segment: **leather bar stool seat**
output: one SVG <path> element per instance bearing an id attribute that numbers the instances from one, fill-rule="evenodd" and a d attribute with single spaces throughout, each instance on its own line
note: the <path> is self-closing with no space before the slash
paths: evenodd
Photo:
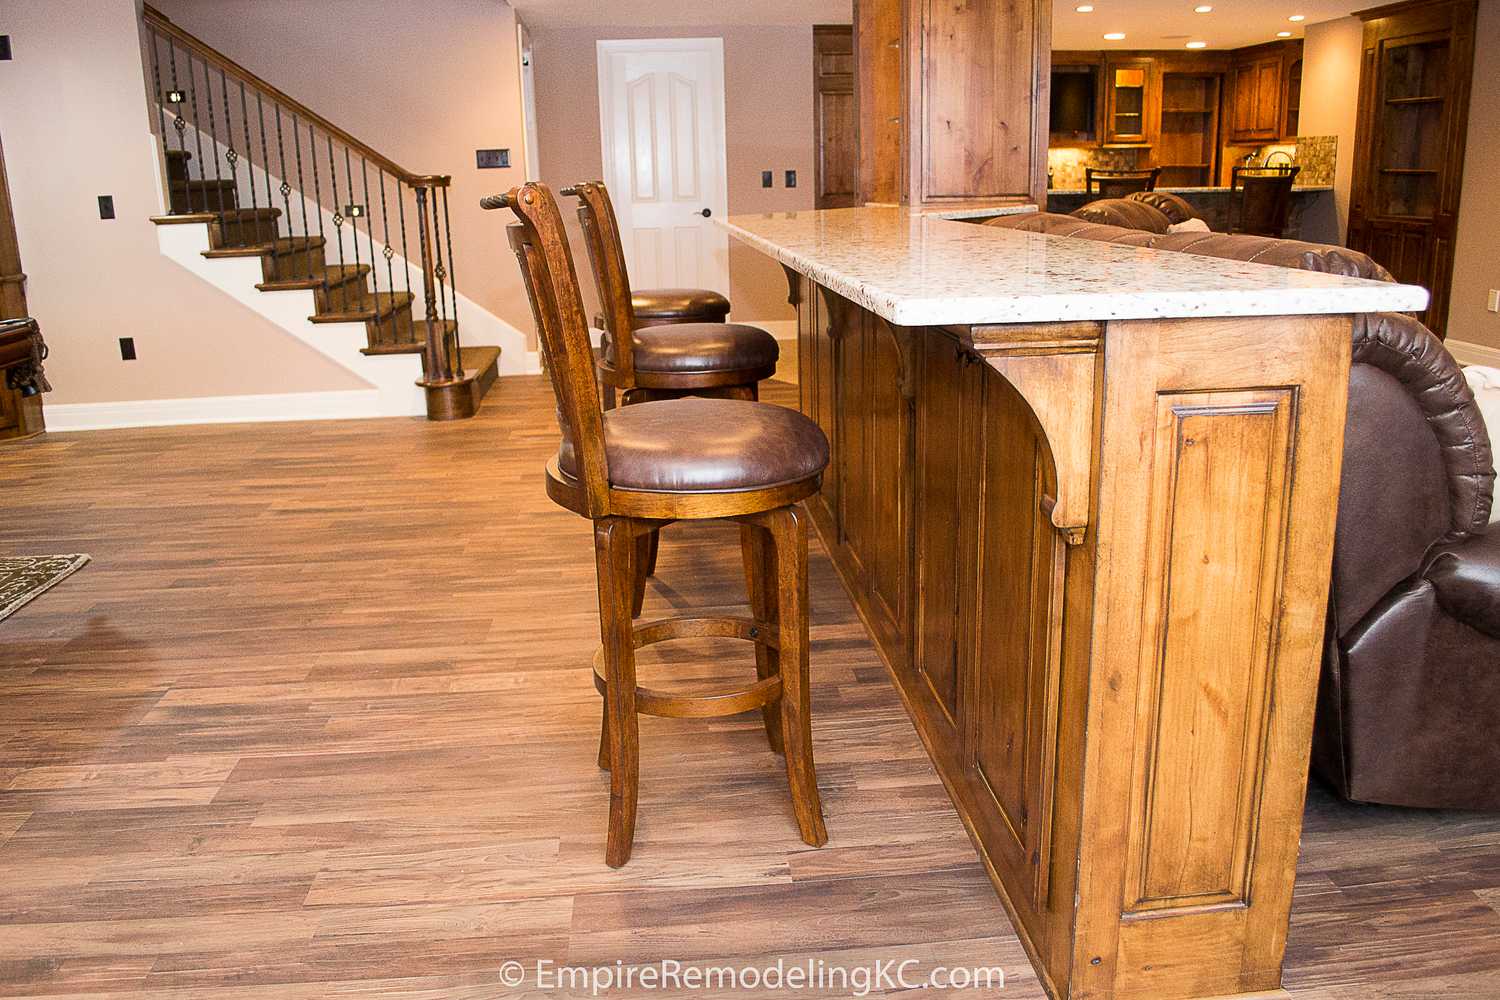
<path id="1" fill-rule="evenodd" d="M 682 323 L 723 323 L 730 310 L 730 302 L 725 296 L 712 290 L 687 288 L 659 288 L 633 291 L 631 297 L 632 307 L 638 327 Z"/>
<path id="2" fill-rule="evenodd" d="M 773 336 L 762 328 L 741 324 L 706 322 L 677 324 L 638 329 L 633 336 L 635 369 L 642 372 L 687 374 L 736 370 L 774 370 L 779 356 L 779 347 Z M 607 332 L 604 338 L 605 358 L 610 356 L 611 340 Z"/>
<path id="3" fill-rule="evenodd" d="M 820 474 L 829 462 L 829 446 L 823 431 L 810 419 L 791 409 L 741 400 L 691 397 L 678 400 L 646 402 L 605 412 L 603 423 L 604 447 L 612 486 L 621 489 L 657 492 L 725 492 L 763 489 L 801 481 Z M 566 437 L 558 452 L 558 469 L 572 479 L 579 478 L 576 452 Z"/>

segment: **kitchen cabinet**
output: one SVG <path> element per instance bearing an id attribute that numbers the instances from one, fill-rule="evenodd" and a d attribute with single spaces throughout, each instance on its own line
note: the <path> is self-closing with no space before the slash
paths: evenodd
<path id="1" fill-rule="evenodd" d="M 1153 68 L 1151 59 L 1119 59 L 1108 57 L 1105 64 L 1105 145 L 1148 145 L 1149 123 L 1155 95 L 1149 84 Z"/>
<path id="2" fill-rule="evenodd" d="M 1230 76 L 1229 132 L 1228 141 L 1232 144 L 1256 144 L 1279 141 L 1286 135 L 1288 126 L 1296 130 L 1295 115 L 1288 115 L 1293 97 L 1300 103 L 1301 40 L 1256 46 L 1235 51 Z M 1295 68 L 1297 84 L 1295 93 L 1289 86 Z"/>

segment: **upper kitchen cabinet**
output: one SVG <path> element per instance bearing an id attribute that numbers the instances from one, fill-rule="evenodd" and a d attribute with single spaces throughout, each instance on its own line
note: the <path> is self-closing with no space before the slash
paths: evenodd
<path id="1" fill-rule="evenodd" d="M 1235 51 L 1231 70 L 1228 141 L 1237 144 L 1254 144 L 1278 141 L 1285 135 L 1288 127 L 1296 128 L 1295 116 L 1288 114 L 1293 96 L 1288 84 L 1295 71 L 1298 83 L 1294 96 L 1300 104 L 1300 73 L 1302 42 L 1298 40 L 1261 45 Z"/>
<path id="2" fill-rule="evenodd" d="M 1145 146 L 1150 144 L 1151 105 L 1156 96 L 1149 85 L 1152 77 L 1152 61 L 1148 59 L 1120 59 L 1107 54 L 1104 66 L 1105 90 L 1105 144 L 1119 146 Z"/>

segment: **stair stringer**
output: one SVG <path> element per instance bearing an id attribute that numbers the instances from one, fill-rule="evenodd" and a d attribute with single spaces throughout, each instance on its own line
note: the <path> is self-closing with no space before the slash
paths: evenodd
<path id="1" fill-rule="evenodd" d="M 314 324 L 309 319 L 316 311 L 314 291 L 308 290 L 261 291 L 255 286 L 264 280 L 260 256 L 205 259 L 203 253 L 210 249 L 209 226 L 205 224 L 157 225 L 158 242 L 163 255 L 346 369 L 371 388 L 349 390 L 336 416 L 353 418 L 426 415 L 425 392 L 415 383 L 423 376 L 420 354 L 366 355 L 361 352 L 369 340 L 365 322 Z"/>
<path id="2" fill-rule="evenodd" d="M 527 334 L 455 289 L 451 289 L 461 319 L 460 339 L 463 346 L 495 346 L 501 348 L 498 375 L 538 374 L 541 370 L 539 351 L 527 348 Z M 336 256 L 338 227 L 334 223 L 331 211 L 303 193 L 294 178 L 289 179 L 291 211 L 300 224 L 306 209 L 309 233 L 324 235 L 329 244 L 328 263 L 353 263 L 352 242 L 350 255 L 342 259 Z M 208 179 L 234 180 L 240 204 L 247 207 L 253 200 L 265 206 L 270 191 L 278 191 L 284 178 L 242 156 L 239 169 L 232 177 L 226 169 Z M 421 294 L 424 276 L 419 262 L 408 262 L 397 249 L 391 260 L 397 287 L 415 291 L 414 314 L 420 319 L 424 307 Z M 223 162 L 229 147 L 209 133 L 200 132 L 188 121 L 178 147 L 194 154 L 200 146 Z M 153 155 L 162 201 L 159 215 L 168 213 L 167 181 L 162 172 L 162 158 L 153 145 Z M 175 112 L 169 108 L 154 104 L 150 107 L 170 121 Z M 282 235 L 293 235 L 289 218 L 282 216 Z M 278 195 L 269 206 L 285 210 L 286 200 Z M 503 225 L 497 238 L 504 244 Z M 366 253 L 363 263 L 374 264 Z M 252 199 L 252 187 L 259 197 Z"/>

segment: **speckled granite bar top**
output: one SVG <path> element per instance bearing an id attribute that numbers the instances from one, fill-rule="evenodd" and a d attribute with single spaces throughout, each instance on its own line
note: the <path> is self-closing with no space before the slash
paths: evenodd
<path id="1" fill-rule="evenodd" d="M 1426 306 L 1429 294 L 1420 287 L 1341 277 L 1321 273 L 1005 229 L 924 216 L 897 206 L 734 216 L 719 223 L 739 239 L 889 321 L 903 326 L 954 325 L 1146 318 L 1321 314 L 1419 310 Z"/>

